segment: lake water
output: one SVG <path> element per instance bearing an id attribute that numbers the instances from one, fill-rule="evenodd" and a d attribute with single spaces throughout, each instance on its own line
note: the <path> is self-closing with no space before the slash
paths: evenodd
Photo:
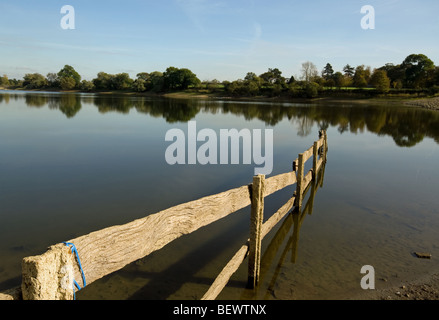
<path id="1" fill-rule="evenodd" d="M 271 103 L 218 100 L 181 100 L 120 96 L 100 96 L 89 94 L 63 94 L 2 91 L 0 95 L 0 291 L 20 285 L 21 258 L 44 253 L 47 247 L 106 227 L 126 223 L 169 207 L 251 183 L 255 165 L 169 165 L 165 160 L 166 149 L 172 143 L 164 141 L 167 130 L 178 128 L 186 132 L 188 120 L 195 120 L 199 129 L 274 129 L 273 175 L 288 172 L 298 154 L 309 148 L 318 138 L 319 129 L 327 130 L 329 151 L 320 187 L 313 191 L 312 211 L 307 212 L 299 229 L 295 216 L 290 215 L 264 239 L 260 285 L 254 290 L 246 289 L 247 267 L 245 260 L 218 299 L 342 299 L 361 293 L 361 268 L 368 264 L 375 268 L 377 288 L 438 271 L 439 264 L 439 146 L 439 113 L 395 104 L 389 105 L 337 103 L 302 104 L 275 102 Z M 77 299 L 200 299 L 223 267 L 248 238 L 249 207 L 175 242 L 109 276 L 97 281 L 78 293 Z M 293 195 L 294 185 L 266 199 L 266 215 L 273 213 Z M 432 253 L 431 260 L 418 259 L 412 253 L 416 251 Z"/>

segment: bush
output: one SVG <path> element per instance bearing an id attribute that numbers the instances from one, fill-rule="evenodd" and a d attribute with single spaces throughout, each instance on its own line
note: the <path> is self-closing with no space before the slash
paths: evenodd
<path id="1" fill-rule="evenodd" d="M 305 94 L 307 98 L 315 98 L 318 96 L 319 92 L 319 86 L 318 84 L 314 82 L 310 82 L 305 85 Z"/>
<path id="2" fill-rule="evenodd" d="M 92 91 L 95 87 L 93 83 L 93 82 L 85 80 L 84 79 L 81 83 L 81 90 L 86 91 Z"/>

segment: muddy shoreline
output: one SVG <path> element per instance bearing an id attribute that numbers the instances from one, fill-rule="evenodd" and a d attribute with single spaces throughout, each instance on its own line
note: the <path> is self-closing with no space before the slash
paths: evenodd
<path id="1" fill-rule="evenodd" d="M 422 107 L 423 108 L 434 110 L 439 110 L 439 97 L 435 97 L 437 98 L 426 99 L 422 99 L 410 101 L 405 102 L 406 105 Z"/>
<path id="2" fill-rule="evenodd" d="M 411 301 L 416 300 L 439 300 L 439 272 L 436 273 L 425 275 L 413 280 L 401 280 L 399 284 L 381 288 L 374 290 L 366 290 L 359 294 L 349 297 L 344 297 L 343 300 L 407 300 Z M 376 281 L 383 281 L 381 279 Z"/>

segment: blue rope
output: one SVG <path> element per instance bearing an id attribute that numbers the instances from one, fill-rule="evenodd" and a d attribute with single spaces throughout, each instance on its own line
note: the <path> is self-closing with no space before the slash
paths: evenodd
<path id="1" fill-rule="evenodd" d="M 85 276 L 81 263 L 78 252 L 76 246 L 72 243 L 66 242 L 62 242 L 71 249 L 71 252 L 75 254 L 81 273 L 82 277 L 83 284 L 83 288 L 87 287 L 86 286 L 86 281 Z M 74 285 L 73 290 L 74 298 L 76 301 L 75 287 L 75 285 L 79 292 L 82 288 L 79 285 L 75 279 L 73 279 L 73 283 Z"/>

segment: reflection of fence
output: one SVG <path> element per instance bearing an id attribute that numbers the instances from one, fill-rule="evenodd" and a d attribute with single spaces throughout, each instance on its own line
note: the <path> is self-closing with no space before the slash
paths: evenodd
<path id="1" fill-rule="evenodd" d="M 109 274 L 121 269 L 128 264 L 140 259 L 163 247 L 177 238 L 195 231 L 245 207 L 251 205 L 250 239 L 235 255 L 219 275 L 203 298 L 204 300 L 215 299 L 247 256 L 249 257 L 249 285 L 254 286 L 258 283 L 260 272 L 261 250 L 261 241 L 290 210 L 294 206 L 301 208 L 304 195 L 311 181 L 315 181 L 318 173 L 326 161 L 327 145 L 326 133 L 322 131 L 318 140 L 294 162 L 293 171 L 266 179 L 263 175 L 255 176 L 252 185 L 244 186 L 177 206 L 129 223 L 124 225 L 111 227 L 68 241 L 69 247 L 65 244 L 58 244 L 51 247 L 43 255 L 24 258 L 22 264 L 22 274 L 21 297 L 26 300 L 73 300 L 76 289 L 71 285 L 74 279 L 83 279 L 80 284 L 85 287 L 84 279 L 89 284 Z M 297 182 L 296 194 L 284 206 L 263 224 L 264 198 Z M 313 156 L 313 167 L 305 176 L 304 172 L 305 162 Z M 0 294 L 0 299 L 13 296 Z M 72 247 L 77 250 L 74 255 Z"/>

